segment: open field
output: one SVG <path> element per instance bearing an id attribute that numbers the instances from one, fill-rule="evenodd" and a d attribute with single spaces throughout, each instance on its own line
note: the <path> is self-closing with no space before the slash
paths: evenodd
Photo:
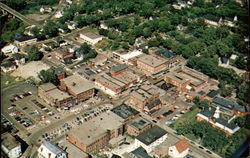
<path id="1" fill-rule="evenodd" d="M 20 78 L 11 76 L 9 73 L 5 73 L 1 72 L 1 89 L 5 88 L 18 82 L 20 82 L 24 79 Z"/>

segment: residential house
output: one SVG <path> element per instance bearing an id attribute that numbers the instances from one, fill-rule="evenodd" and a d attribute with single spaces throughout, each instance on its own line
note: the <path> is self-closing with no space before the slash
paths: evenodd
<path id="1" fill-rule="evenodd" d="M 16 39 L 15 39 L 14 43 L 18 46 L 23 46 L 29 44 L 33 44 L 31 43 L 37 42 L 37 38 L 36 38 L 29 36 L 23 36 L 23 37 Z"/>
<path id="2" fill-rule="evenodd" d="M 16 63 L 12 63 L 14 62 L 8 60 L 8 61 L 5 62 L 1 64 L 1 70 L 4 72 L 9 72 L 15 70 L 17 68 L 15 64 Z"/>
<path id="3" fill-rule="evenodd" d="M 223 19 L 214 15 L 208 14 L 210 15 L 206 15 L 205 18 L 205 23 L 210 24 L 208 25 L 219 26 L 221 24 L 222 20 Z"/>
<path id="4" fill-rule="evenodd" d="M 173 145 L 174 146 L 169 147 L 169 149 L 168 153 L 171 158 L 183 158 L 188 155 L 189 150 L 189 146 L 188 141 L 187 139 L 183 139 L 179 141 Z"/>
<path id="5" fill-rule="evenodd" d="M 63 150 L 57 146 L 48 141 L 44 141 L 38 149 L 37 151 L 38 153 L 38 157 L 41 158 L 67 158 L 67 153 Z"/>
<path id="6" fill-rule="evenodd" d="M 25 63 L 25 56 L 22 54 L 16 53 L 12 55 L 13 58 L 15 63 L 17 66 Z"/>
<path id="7" fill-rule="evenodd" d="M 74 53 L 70 52 L 68 49 L 64 48 L 59 48 L 53 51 L 53 52 L 55 55 L 57 59 L 62 60 L 66 59 L 67 58 L 72 58 L 74 55 Z"/>
<path id="8" fill-rule="evenodd" d="M 135 138 L 135 145 L 138 147 L 142 147 L 149 153 L 155 149 L 155 147 L 159 145 L 167 139 L 168 133 L 163 129 L 156 125 L 151 128 L 145 131 L 139 135 Z"/>
<path id="9" fill-rule="evenodd" d="M 148 155 L 147 151 L 142 147 L 138 147 L 138 148 L 130 152 L 129 155 L 130 158 L 153 158 L 149 155 Z"/>
<path id="10" fill-rule="evenodd" d="M 5 133 L 1 134 L 1 150 L 10 158 L 19 158 L 22 154 L 21 147 L 21 143 L 17 141 L 15 137 L 14 137 L 9 133 Z"/>
<path id="11" fill-rule="evenodd" d="M 9 45 L 4 47 L 0 50 L 5 54 L 14 53 L 16 53 L 18 52 L 18 48 L 16 46 L 12 45 Z"/>

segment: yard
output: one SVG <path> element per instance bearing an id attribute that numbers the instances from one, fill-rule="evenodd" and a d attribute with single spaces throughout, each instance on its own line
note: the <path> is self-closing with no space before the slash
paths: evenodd
<path id="1" fill-rule="evenodd" d="M 1 89 L 5 88 L 18 82 L 20 82 L 24 80 L 21 78 L 11 76 L 9 73 L 5 73 L 1 72 Z"/>

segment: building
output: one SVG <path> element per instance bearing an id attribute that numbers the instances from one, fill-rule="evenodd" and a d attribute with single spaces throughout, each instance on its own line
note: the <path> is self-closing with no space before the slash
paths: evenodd
<path id="1" fill-rule="evenodd" d="M 54 85 L 51 83 L 47 83 L 40 85 L 38 88 L 38 97 L 42 98 L 44 101 L 53 106 L 59 107 L 66 106 L 71 106 L 72 104 L 72 97 L 66 93 L 60 90 Z"/>
<path id="2" fill-rule="evenodd" d="M 143 110 L 144 110 L 146 105 L 149 104 L 158 98 L 159 98 L 160 93 L 159 93 L 158 89 L 154 87 L 151 85 L 142 85 L 140 88 L 134 91 L 130 94 L 130 103 L 134 106 L 135 106 L 140 109 Z"/>
<path id="3" fill-rule="evenodd" d="M 17 68 L 15 64 L 16 63 L 12 63 L 14 62 L 8 60 L 8 61 L 5 62 L 1 64 L 1 70 L 4 72 L 9 72 L 15 70 Z"/>
<path id="4" fill-rule="evenodd" d="M 68 49 L 63 48 L 59 48 L 53 51 L 53 52 L 55 55 L 57 59 L 62 60 L 68 58 L 73 58 L 74 54 L 74 53 L 69 51 Z"/>
<path id="5" fill-rule="evenodd" d="M 224 25 L 231 27 L 234 27 L 236 22 L 237 22 L 237 16 L 234 16 L 234 18 L 228 17 L 226 17 L 222 20 Z"/>
<path id="6" fill-rule="evenodd" d="M 66 140 L 64 141 L 59 143 L 59 147 L 64 150 L 67 154 L 67 158 L 89 158 L 89 155 L 81 150 L 77 147 L 72 144 Z"/>
<path id="7" fill-rule="evenodd" d="M 4 133 L 2 134 L 1 135 L 1 148 L 4 153 L 10 158 L 19 158 L 22 154 L 21 147 L 21 143 L 17 141 L 15 137 L 14 137 L 9 133 Z"/>
<path id="8" fill-rule="evenodd" d="M 128 70 L 126 65 L 118 65 L 120 66 L 112 67 L 109 73 L 107 72 L 102 73 L 97 76 L 95 82 L 96 86 L 102 90 L 106 93 L 112 96 L 117 96 L 122 92 L 129 88 L 130 87 L 134 84 L 140 81 L 143 77 L 143 75 L 137 74 L 129 70 Z"/>
<path id="9" fill-rule="evenodd" d="M 176 65 L 178 61 L 177 57 L 176 59 L 176 54 L 175 54 L 172 52 L 166 49 L 161 49 L 157 51 L 156 50 L 155 54 L 165 59 L 166 61 L 167 59 L 166 64 L 168 68 L 170 68 Z"/>
<path id="10" fill-rule="evenodd" d="M 231 135 L 233 134 L 241 128 L 231 121 L 236 117 L 232 117 L 231 119 L 225 119 L 227 118 L 223 116 L 225 115 L 229 115 L 227 117 L 231 115 L 227 113 L 227 111 L 220 110 L 220 107 L 218 106 L 216 107 L 212 106 L 208 108 L 203 109 L 205 110 L 203 111 L 198 113 L 196 116 L 197 121 L 202 121 L 204 120 L 210 123 L 214 126 L 219 128 L 224 131 L 227 135 Z"/>
<path id="11" fill-rule="evenodd" d="M 98 35 L 92 32 L 83 32 L 81 33 L 80 34 L 80 38 L 82 39 L 89 44 L 94 45 L 100 41 L 103 40 L 103 36 Z"/>
<path id="12" fill-rule="evenodd" d="M 168 153 L 171 158 L 183 158 L 188 155 L 189 150 L 189 146 L 188 141 L 187 139 L 183 139 L 179 141 L 173 145 L 174 146 L 169 147 L 169 149 Z"/>
<path id="13" fill-rule="evenodd" d="M 166 64 L 166 60 L 165 60 L 160 57 L 152 55 L 145 55 L 140 57 L 139 57 L 137 61 L 137 68 L 138 68 L 146 74 L 149 75 L 156 75 L 165 70 L 167 65 Z"/>
<path id="14" fill-rule="evenodd" d="M 139 117 L 139 111 L 136 110 L 130 106 L 124 104 L 120 104 L 122 105 L 117 106 L 110 110 L 114 113 L 123 119 L 124 119 L 124 122 L 127 123 L 135 118 Z"/>
<path id="15" fill-rule="evenodd" d="M 170 72 L 165 75 L 165 82 L 173 85 L 177 88 L 176 89 L 182 92 L 196 91 L 200 91 L 200 90 L 208 85 L 208 81 L 209 77 L 195 70 L 191 69 L 187 67 L 179 67 L 174 70 Z"/>
<path id="16" fill-rule="evenodd" d="M 99 54 L 94 58 L 90 59 L 91 62 L 95 65 L 105 65 L 103 64 L 107 61 L 107 57 L 101 54 Z"/>
<path id="17" fill-rule="evenodd" d="M 139 135 L 135 138 L 135 145 L 139 147 L 141 146 L 142 147 L 149 153 L 155 149 L 155 147 L 159 145 L 167 139 L 167 135 L 168 135 L 166 131 L 158 126 L 157 127 L 156 125 L 151 128 L 145 131 Z"/>
<path id="18" fill-rule="evenodd" d="M 87 80 L 82 78 L 80 75 L 76 74 L 75 75 L 69 76 L 65 78 L 60 80 L 60 87 L 61 89 L 66 91 L 77 99 L 77 101 L 83 101 L 87 99 L 88 99 L 94 95 L 94 86 L 91 82 Z"/>
<path id="19" fill-rule="evenodd" d="M 25 56 L 22 54 L 16 53 L 12 55 L 13 58 L 15 63 L 17 66 L 25 63 Z"/>
<path id="20" fill-rule="evenodd" d="M 130 65 L 134 65 L 135 61 L 134 63 L 134 58 L 135 58 L 139 56 L 143 55 L 143 52 L 138 50 L 134 50 L 130 52 L 124 51 L 116 51 L 112 52 L 113 54 L 112 53 L 112 58 L 117 60 L 123 63 L 130 64 Z"/>
<path id="21" fill-rule="evenodd" d="M 127 133 L 130 135 L 137 136 L 141 133 L 150 128 L 151 128 L 151 123 L 147 120 L 145 118 L 139 117 L 133 120 L 129 123 L 128 122 L 127 129 Z"/>
<path id="22" fill-rule="evenodd" d="M 12 45 L 9 45 L 4 47 L 0 50 L 5 54 L 14 53 L 16 53 L 18 52 L 18 48 L 16 46 Z"/>
<path id="23" fill-rule="evenodd" d="M 57 146 L 48 141 L 44 141 L 38 149 L 37 151 L 38 153 L 38 157 L 41 158 L 67 158 L 67 153 L 63 150 Z"/>
<path id="24" fill-rule="evenodd" d="M 118 116 L 111 112 L 105 112 L 107 113 L 102 113 L 98 116 L 91 119 L 69 132 L 67 136 L 67 140 L 76 146 L 83 151 L 87 153 L 95 153 L 99 151 L 101 149 L 108 145 L 109 141 L 113 138 L 117 137 L 122 134 L 123 126 L 123 119 L 119 118 Z"/>
<path id="25" fill-rule="evenodd" d="M 48 70 L 51 72 L 55 73 L 58 79 L 59 80 L 60 80 L 66 77 L 66 73 L 65 72 L 62 68 L 56 67 L 52 67 Z"/>
<path id="26" fill-rule="evenodd" d="M 219 107 L 224 109 L 225 110 L 234 114 L 234 115 L 238 115 L 241 116 L 247 114 L 249 114 L 250 113 L 250 109 L 246 106 L 246 107 L 239 104 L 235 102 L 230 101 L 223 98 L 218 97 L 214 97 L 216 98 L 213 98 L 212 102 L 217 106 L 219 106 Z"/>
<path id="27" fill-rule="evenodd" d="M 149 155 L 148 155 L 147 151 L 142 147 L 138 147 L 138 148 L 130 152 L 129 155 L 130 158 L 153 158 Z"/>
<path id="28" fill-rule="evenodd" d="M 14 43 L 18 46 L 23 46 L 29 44 L 33 44 L 31 43 L 37 42 L 37 38 L 36 38 L 29 36 L 23 36 L 23 37 L 16 39 L 15 39 Z"/>
<path id="29" fill-rule="evenodd" d="M 206 95 L 204 98 L 211 101 L 212 99 L 216 97 L 216 95 L 220 92 L 217 90 L 210 90 Z"/>
<path id="30" fill-rule="evenodd" d="M 212 15 L 206 15 L 205 18 L 205 23 L 210 24 L 208 25 L 219 26 L 221 24 L 222 20 L 222 18 Z"/>

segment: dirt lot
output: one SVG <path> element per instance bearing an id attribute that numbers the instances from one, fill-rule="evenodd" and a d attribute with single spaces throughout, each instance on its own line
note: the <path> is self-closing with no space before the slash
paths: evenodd
<path id="1" fill-rule="evenodd" d="M 30 62 L 24 65 L 20 65 L 18 69 L 14 71 L 11 75 L 15 76 L 19 76 L 26 79 L 30 77 L 34 77 L 37 81 L 40 81 L 39 77 L 38 79 L 38 74 L 41 70 L 45 70 L 51 68 L 48 65 L 40 61 L 34 61 Z"/>
<path id="2" fill-rule="evenodd" d="M 51 15 L 47 14 L 42 15 L 44 14 L 28 14 L 30 15 L 26 15 L 26 17 L 32 19 L 36 21 L 41 21 L 46 19 Z"/>

